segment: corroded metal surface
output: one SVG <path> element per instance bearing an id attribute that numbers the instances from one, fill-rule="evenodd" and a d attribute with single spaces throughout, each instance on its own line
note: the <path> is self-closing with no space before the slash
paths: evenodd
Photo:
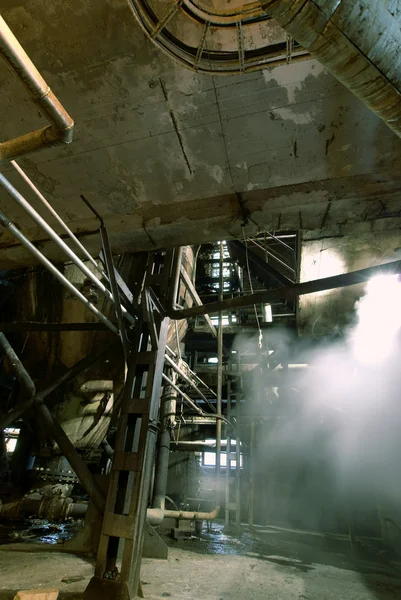
<path id="1" fill-rule="evenodd" d="M 131 0 L 133 13 L 145 33 L 157 47 L 184 67 L 203 73 L 217 75 L 227 75 L 252 71 L 309 58 L 309 54 L 297 44 L 289 44 L 284 35 L 263 9 L 263 2 L 245 2 L 239 7 L 231 7 L 226 3 L 208 3 L 189 0 L 170 0 L 167 9 L 164 3 L 152 4 L 145 0 Z M 190 29 L 192 33 L 190 37 L 186 36 L 186 29 Z M 243 31 L 248 29 L 245 45 Z M 229 29 L 235 29 L 233 34 Z"/>
<path id="2" fill-rule="evenodd" d="M 34 102 L 40 106 L 52 124 L 46 127 L 4 142 L 0 144 L 0 161 L 10 160 L 45 147 L 60 144 L 68 144 L 72 141 L 74 132 L 74 122 L 63 106 L 47 84 L 23 49 L 3 18 L 0 15 L 0 53 L 10 68 L 27 88 L 31 95 Z"/>
<path id="3" fill-rule="evenodd" d="M 265 11 L 275 19 L 292 35 L 337 78 L 393 129 L 401 137 L 401 55 L 399 51 L 401 40 L 400 25 L 387 9 L 383 2 L 373 2 L 369 0 L 310 0 L 306 2 L 297 0 L 270 0 L 264 3 Z"/>

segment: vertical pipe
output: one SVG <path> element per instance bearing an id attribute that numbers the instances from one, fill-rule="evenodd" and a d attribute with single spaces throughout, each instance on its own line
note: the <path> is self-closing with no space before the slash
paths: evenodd
<path id="1" fill-rule="evenodd" d="M 219 316 L 219 321 L 217 343 L 218 364 L 217 365 L 217 391 L 216 410 L 217 414 L 222 414 L 222 378 L 223 374 L 222 369 L 223 341 L 223 315 L 221 310 Z M 216 485 L 217 497 L 216 502 L 220 506 L 221 490 L 220 474 L 221 468 L 221 436 L 222 424 L 219 418 L 216 422 Z M 223 242 L 220 242 L 219 281 L 219 301 L 223 301 L 223 252 L 224 254 Z"/>
<path id="2" fill-rule="evenodd" d="M 237 349 L 236 360 L 237 379 L 236 388 L 236 426 L 235 424 L 236 430 L 236 479 L 236 524 L 239 528 L 241 524 L 241 488 L 240 490 L 241 482 L 241 466 L 240 443 L 240 426 L 241 410 L 240 395 L 241 383 L 240 372 L 241 370 L 240 353 Z"/>
<path id="3" fill-rule="evenodd" d="M 156 461 L 152 507 L 164 511 L 165 507 L 165 500 L 167 488 L 169 460 L 170 454 L 171 428 L 175 422 L 177 392 L 167 382 L 164 387 L 161 399 L 160 415 L 161 431 L 159 438 L 159 442 Z M 176 377 L 175 373 L 171 371 L 170 375 L 173 381 Z"/>
<path id="4" fill-rule="evenodd" d="M 230 491 L 231 469 L 231 436 L 230 431 L 228 427 L 226 427 L 227 434 L 226 457 L 226 482 L 225 489 L 225 524 L 228 528 L 230 524 Z M 231 419 L 231 382 L 229 379 L 227 382 L 227 419 Z M 231 371 L 231 367 L 227 370 Z"/>
<path id="5" fill-rule="evenodd" d="M 250 443 L 249 466 L 250 481 L 249 492 L 249 504 L 248 521 L 249 527 L 253 528 L 254 520 L 254 464 L 254 456 L 255 434 L 255 423 L 252 419 L 250 426 Z"/>
<path id="6" fill-rule="evenodd" d="M 236 436 L 236 471 L 235 475 L 236 493 L 236 501 L 235 499 L 236 507 L 236 525 L 239 527 L 241 523 L 241 503 L 240 482 L 240 478 L 241 466 L 240 462 L 241 458 L 240 449 L 240 439 L 238 433 L 238 418 L 237 420 L 236 427 L 237 431 Z"/>

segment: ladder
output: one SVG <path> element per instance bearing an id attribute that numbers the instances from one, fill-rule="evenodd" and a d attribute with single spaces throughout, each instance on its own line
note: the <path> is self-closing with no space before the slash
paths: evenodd
<path id="1" fill-rule="evenodd" d="M 165 351 L 169 322 L 159 301 L 160 298 L 166 298 L 173 254 L 151 253 L 149 257 L 141 303 L 142 315 L 136 326 L 129 360 L 127 376 L 118 424 L 114 453 L 94 575 L 84 593 L 84 600 L 104 598 L 111 600 L 130 600 L 140 594 L 140 570 L 144 531 L 158 430 L 159 409 Z"/>

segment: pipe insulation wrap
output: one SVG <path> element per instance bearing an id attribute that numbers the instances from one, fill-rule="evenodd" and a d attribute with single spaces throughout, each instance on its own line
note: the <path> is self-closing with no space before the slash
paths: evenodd
<path id="1" fill-rule="evenodd" d="M 400 24 L 390 13 L 382 0 L 270 0 L 263 3 L 264 10 L 317 59 L 340 81 L 382 119 L 401 138 L 401 51 L 401 33 Z"/>

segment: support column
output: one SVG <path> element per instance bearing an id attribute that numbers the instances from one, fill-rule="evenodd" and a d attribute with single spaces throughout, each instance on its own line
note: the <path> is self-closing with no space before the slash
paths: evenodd
<path id="1" fill-rule="evenodd" d="M 223 358 L 223 314 L 220 310 L 219 317 L 219 321 L 217 343 L 217 355 L 218 360 L 217 369 L 217 393 L 216 408 L 217 414 L 222 414 L 222 395 L 223 373 L 223 366 L 222 362 Z M 222 423 L 220 419 L 216 419 L 216 504 L 220 506 L 221 494 L 221 439 Z M 223 301 L 223 288 L 224 284 L 223 273 L 223 267 L 224 251 L 223 242 L 220 242 L 219 295 L 219 301 Z"/>

